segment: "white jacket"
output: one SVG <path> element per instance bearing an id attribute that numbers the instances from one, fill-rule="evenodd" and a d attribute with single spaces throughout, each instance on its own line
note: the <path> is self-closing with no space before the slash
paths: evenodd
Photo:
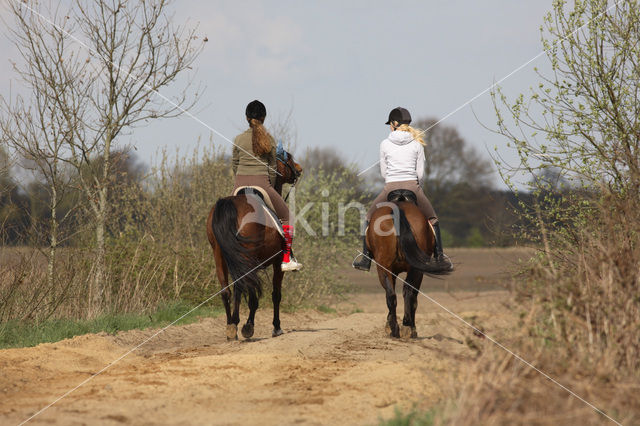
<path id="1" fill-rule="evenodd" d="M 424 148 L 421 144 L 413 139 L 410 132 L 397 130 L 390 133 L 388 137 L 380 144 L 380 172 L 386 183 L 404 181 L 417 181 L 419 185 L 424 177 L 425 158 Z"/>

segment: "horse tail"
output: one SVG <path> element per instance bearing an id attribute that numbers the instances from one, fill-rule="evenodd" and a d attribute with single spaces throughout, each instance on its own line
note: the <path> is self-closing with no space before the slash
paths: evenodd
<path id="1" fill-rule="evenodd" d="M 418 270 L 423 273 L 437 273 L 442 272 L 441 268 L 432 262 L 430 256 L 419 247 L 416 241 L 409 222 L 402 208 L 398 208 L 399 214 L 399 232 L 398 239 L 399 247 L 407 263 L 413 268 Z"/>
<path id="2" fill-rule="evenodd" d="M 252 240 L 239 234 L 237 224 L 237 219 L 238 213 L 235 205 L 231 197 L 225 197 L 218 200 L 215 205 L 212 223 L 212 228 L 216 241 L 219 246 L 233 281 L 232 282 L 239 294 L 260 297 L 262 293 L 261 281 L 259 277 L 257 268 L 258 264 L 257 260 L 252 255 L 252 250 L 242 244 L 252 242 Z"/>

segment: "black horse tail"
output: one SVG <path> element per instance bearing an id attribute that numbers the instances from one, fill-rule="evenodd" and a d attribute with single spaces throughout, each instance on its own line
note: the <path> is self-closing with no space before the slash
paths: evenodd
<path id="1" fill-rule="evenodd" d="M 262 291 L 261 281 L 258 274 L 258 262 L 252 255 L 252 250 L 242 244 L 252 242 L 252 240 L 242 236 L 238 233 L 237 222 L 238 213 L 231 197 L 226 197 L 218 200 L 215 205 L 212 223 L 213 232 L 217 243 L 219 246 L 233 281 L 236 290 L 240 295 L 261 297 Z"/>
<path id="2" fill-rule="evenodd" d="M 399 247 L 407 263 L 412 267 L 424 273 L 433 273 L 435 274 L 443 272 L 442 268 L 435 263 L 428 254 L 421 250 L 416 241 L 409 222 L 403 210 L 399 206 L 398 210 L 399 214 L 399 232 L 398 239 Z"/>

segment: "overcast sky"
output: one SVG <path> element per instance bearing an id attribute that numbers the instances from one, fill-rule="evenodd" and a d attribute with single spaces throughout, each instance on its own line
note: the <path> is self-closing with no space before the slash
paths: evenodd
<path id="1" fill-rule="evenodd" d="M 297 153 L 302 154 L 307 147 L 333 147 L 364 168 L 377 161 L 379 143 L 389 132 L 385 122 L 390 109 L 397 106 L 407 107 L 415 119 L 427 117 L 442 118 L 539 53 L 541 49 L 539 28 L 544 14 L 551 8 L 551 0 L 417 1 L 209 1 L 180 0 L 173 5 L 175 22 L 198 23 L 200 34 L 209 40 L 196 65 L 196 80 L 207 87 L 196 114 L 200 119 L 230 139 L 245 128 L 244 107 L 250 100 L 259 99 L 267 105 L 267 125 L 291 114 Z M 200 141 L 209 144 L 210 131 L 189 117 L 153 123 L 126 138 L 126 142 L 135 145 L 141 159 L 148 162 L 159 148 L 166 146 L 188 152 Z M 483 124 L 490 126 L 496 124 L 488 92 L 443 122 L 455 126 L 470 144 L 482 151 L 498 146 L 503 156 L 515 158 L 506 148 L 504 140 L 484 129 L 474 116 L 473 110 Z M 509 95 L 524 92 L 537 81 L 533 68 L 545 64 L 542 57 L 501 84 Z M 0 69 L 0 88 L 5 96 L 14 78 L 9 62 L 17 54 L 4 37 L 0 45 L 4 54 Z M 230 144 L 215 134 L 212 141 L 230 151 Z"/>

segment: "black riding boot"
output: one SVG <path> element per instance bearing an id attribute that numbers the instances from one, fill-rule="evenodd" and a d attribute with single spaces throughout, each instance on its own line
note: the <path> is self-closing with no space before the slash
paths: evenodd
<path id="1" fill-rule="evenodd" d="M 371 266 L 371 258 L 372 254 L 368 248 L 366 242 L 366 230 L 368 226 L 368 222 L 366 222 L 365 227 L 365 234 L 363 237 L 363 248 L 362 255 L 359 261 L 355 260 L 352 265 L 355 268 L 364 271 L 369 271 Z"/>
<path id="2" fill-rule="evenodd" d="M 436 241 L 434 249 L 434 258 L 437 265 L 441 267 L 443 271 L 449 271 L 453 270 L 453 266 L 448 256 L 444 255 L 441 234 L 439 226 L 439 222 L 435 224 L 432 224 L 434 230 L 435 236 Z"/>

